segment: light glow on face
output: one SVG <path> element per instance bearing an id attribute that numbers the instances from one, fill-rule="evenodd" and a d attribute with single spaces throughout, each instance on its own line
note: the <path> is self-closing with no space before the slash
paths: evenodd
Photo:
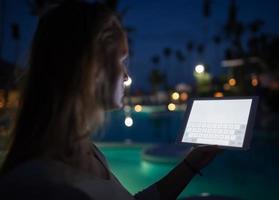
<path id="1" fill-rule="evenodd" d="M 120 58 L 119 60 L 120 64 L 123 69 L 122 74 L 121 72 L 118 78 L 115 86 L 114 97 L 114 108 L 122 108 L 123 104 L 123 100 L 125 88 L 125 82 L 127 82 L 127 71 L 126 67 L 127 67 L 124 63 L 128 56 L 126 53 L 125 55 Z"/>
<path id="2" fill-rule="evenodd" d="M 119 77 L 116 84 L 114 94 L 114 103 L 115 108 L 121 108 L 123 106 L 124 90 L 123 81 L 124 81 L 123 77 Z"/>
<path id="3" fill-rule="evenodd" d="M 131 85 L 132 84 L 132 80 L 129 76 L 128 78 L 125 82 L 124 80 L 124 85 L 127 87 Z"/>

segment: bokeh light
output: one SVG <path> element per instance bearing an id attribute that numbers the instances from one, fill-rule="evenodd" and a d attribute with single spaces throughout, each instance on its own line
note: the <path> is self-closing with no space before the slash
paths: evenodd
<path id="1" fill-rule="evenodd" d="M 142 110 L 142 106 L 140 105 L 135 105 L 134 110 L 137 112 L 141 112 Z"/>
<path id="2" fill-rule="evenodd" d="M 230 78 L 228 82 L 231 87 L 232 85 L 232 87 L 236 85 L 237 81 L 236 83 L 236 79 L 232 78 Z"/>
<path id="3" fill-rule="evenodd" d="M 202 65 L 200 64 L 195 67 L 195 71 L 198 73 L 203 73 L 205 71 L 205 67 Z"/>
<path id="4" fill-rule="evenodd" d="M 251 83 L 253 87 L 254 87 L 258 86 L 259 82 L 258 84 L 258 79 L 254 77 L 253 79 L 252 77 Z"/>
<path id="5" fill-rule="evenodd" d="M 221 98 L 219 97 L 224 97 L 224 94 L 221 92 L 215 92 L 214 95 L 214 97 Z"/>
<path id="6" fill-rule="evenodd" d="M 180 96 L 178 92 L 173 92 L 171 96 L 173 100 L 178 100 Z"/>
<path id="7" fill-rule="evenodd" d="M 184 93 L 181 93 L 180 98 L 183 102 L 184 101 L 188 100 L 189 96 L 186 92 L 182 92 Z"/>
<path id="8" fill-rule="evenodd" d="M 127 127 L 131 127 L 133 124 L 133 119 L 131 117 L 127 116 L 125 119 L 125 122 L 124 122 Z"/>
<path id="9" fill-rule="evenodd" d="M 131 107 L 129 105 L 125 105 L 127 106 L 124 106 L 123 110 L 126 112 L 130 112 L 131 111 Z"/>
<path id="10" fill-rule="evenodd" d="M 223 86 L 223 89 L 226 91 L 230 90 L 231 86 L 227 83 L 226 82 Z"/>
<path id="11" fill-rule="evenodd" d="M 168 104 L 168 110 L 170 111 L 174 111 L 176 109 L 176 105 L 172 103 Z"/>

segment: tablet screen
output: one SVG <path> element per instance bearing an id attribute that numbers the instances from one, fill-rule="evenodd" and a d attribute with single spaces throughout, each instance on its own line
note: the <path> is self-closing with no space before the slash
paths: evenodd
<path id="1" fill-rule="evenodd" d="M 210 144 L 224 146 L 238 147 L 242 147 L 244 140 L 251 107 L 252 103 L 252 99 L 234 99 L 216 100 L 194 100 L 192 105 L 182 139 L 182 142 L 196 143 L 203 144 Z"/>

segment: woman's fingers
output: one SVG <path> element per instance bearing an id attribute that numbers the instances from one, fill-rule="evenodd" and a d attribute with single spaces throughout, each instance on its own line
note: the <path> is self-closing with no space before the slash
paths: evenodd
<path id="1" fill-rule="evenodd" d="M 216 145 L 200 145 L 196 147 L 195 146 L 194 150 L 198 150 L 202 152 L 221 152 L 225 151 L 218 146 Z"/>

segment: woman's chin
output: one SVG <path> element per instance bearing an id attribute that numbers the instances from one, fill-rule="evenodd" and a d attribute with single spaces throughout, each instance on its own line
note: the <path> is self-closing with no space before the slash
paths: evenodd
<path id="1" fill-rule="evenodd" d="M 120 102 L 116 102 L 107 110 L 110 111 L 122 109 L 124 105 L 122 101 Z"/>
<path id="2" fill-rule="evenodd" d="M 123 101 L 122 101 L 117 104 L 115 109 L 122 109 L 124 106 Z"/>

